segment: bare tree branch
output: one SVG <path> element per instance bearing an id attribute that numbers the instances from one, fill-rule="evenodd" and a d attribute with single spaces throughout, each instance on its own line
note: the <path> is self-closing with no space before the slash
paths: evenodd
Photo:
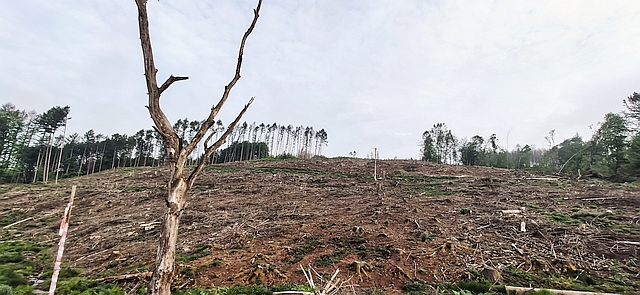
<path id="1" fill-rule="evenodd" d="M 205 152 L 208 147 L 208 143 L 211 139 L 217 132 L 217 130 L 213 130 L 211 134 L 205 139 L 204 144 Z"/>
<path id="2" fill-rule="evenodd" d="M 158 132 L 163 136 L 165 146 L 168 150 L 173 148 L 177 152 L 179 145 L 179 138 L 173 129 L 170 122 L 160 107 L 159 101 L 161 92 L 157 85 L 157 80 L 156 76 L 157 70 L 155 67 L 149 31 L 149 27 L 148 16 L 146 6 L 147 0 L 135 0 L 138 8 L 138 17 L 141 45 L 143 53 L 146 82 L 149 100 L 148 105 L 149 112 Z M 174 81 L 169 82 L 171 77 L 163 86 L 162 92 Z"/>
<path id="3" fill-rule="evenodd" d="M 210 157 L 221 145 L 225 143 L 228 136 L 233 130 L 242 117 L 254 100 L 253 96 L 236 118 L 229 126 L 225 132 L 221 136 L 212 146 L 208 147 L 207 148 L 206 144 L 211 137 L 210 135 L 205 142 L 205 152 L 200 162 L 194 171 L 192 172 L 187 180 L 188 188 L 192 187 L 198 175 L 204 168 L 208 163 Z"/>
<path id="4" fill-rule="evenodd" d="M 226 87 L 219 102 L 211 110 L 210 114 L 194 137 L 191 143 L 185 148 L 185 152 L 187 155 L 191 153 L 198 143 L 204 136 L 208 130 L 215 122 L 215 118 L 226 101 L 232 88 L 240 78 L 240 73 L 244 49 L 247 38 L 252 32 L 256 24 L 259 17 L 259 12 L 262 4 L 262 0 L 259 1 L 255 10 L 254 8 L 254 17 L 251 24 L 243 36 L 239 51 L 235 74 L 233 78 Z"/>
<path id="5" fill-rule="evenodd" d="M 186 80 L 189 78 L 185 76 L 180 76 L 176 77 L 172 75 L 163 83 L 163 84 L 159 89 L 159 96 L 163 92 L 173 83 L 177 81 Z"/>

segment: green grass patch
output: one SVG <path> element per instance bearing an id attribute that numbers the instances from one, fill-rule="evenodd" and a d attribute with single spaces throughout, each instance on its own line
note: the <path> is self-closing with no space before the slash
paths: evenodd
<path id="1" fill-rule="evenodd" d="M 286 154 L 282 154 L 275 157 L 272 157 L 272 156 L 259 159 L 255 160 L 252 160 L 252 162 L 269 162 L 274 161 L 291 160 L 295 160 L 300 159 L 294 156 L 295 155 L 284 153 Z"/>
<path id="2" fill-rule="evenodd" d="M 303 168 L 287 168 L 265 167 L 256 167 L 250 169 L 253 171 L 267 173 L 271 173 L 275 174 L 278 173 L 301 174 L 314 175 L 321 175 L 326 173 L 320 171 L 311 169 Z"/>
<path id="3" fill-rule="evenodd" d="M 38 288 L 48 288 L 50 281 L 54 259 L 49 253 L 50 246 L 24 241 L 4 241 L 0 242 L 0 285 L 9 286 L 12 290 L 12 294 L 16 295 L 29 294 L 33 291 L 32 283 L 26 278 L 31 277 L 37 279 L 44 280 L 44 282 L 35 287 Z M 78 276 L 80 271 L 63 267 L 60 271 L 59 277 L 61 282 L 71 277 Z"/>
<path id="4" fill-rule="evenodd" d="M 431 289 L 428 283 L 422 280 L 416 278 L 410 281 L 404 283 L 403 288 L 402 288 L 406 295 L 408 295 L 429 294 Z"/>
<path id="5" fill-rule="evenodd" d="M 290 263 L 296 263 L 300 261 L 308 254 L 314 251 L 320 244 L 320 243 L 317 236 L 313 236 L 315 237 L 308 238 L 305 242 L 305 243 L 295 248 L 293 251 L 294 252 L 293 257 L 289 262 Z"/>
<path id="6" fill-rule="evenodd" d="M 7 209 L 9 210 L 2 211 L 2 215 L 0 215 L 0 227 L 4 227 L 5 226 L 24 219 L 27 217 L 25 213 L 19 210 L 15 210 Z"/>
<path id="7" fill-rule="evenodd" d="M 176 258 L 176 261 L 187 262 L 193 261 L 211 254 L 211 245 L 205 244 L 199 244 L 201 245 L 197 245 L 195 249 L 187 255 Z"/>
<path id="8" fill-rule="evenodd" d="M 241 171 L 246 169 L 242 168 L 237 168 L 233 167 L 219 166 L 215 164 L 211 164 L 213 165 L 209 165 L 205 168 L 208 170 L 211 170 L 215 172 L 223 173 L 236 172 Z"/>
<path id="9" fill-rule="evenodd" d="M 316 259 L 316 264 L 319 266 L 325 266 L 332 265 L 340 261 L 350 254 L 357 254 L 363 259 L 367 258 L 367 256 L 373 256 L 377 258 L 388 258 L 391 253 L 390 246 L 386 247 L 382 246 L 374 247 L 367 246 L 367 240 L 361 237 L 355 237 L 351 238 L 335 238 L 332 240 L 338 249 L 329 255 L 324 255 Z"/>
<path id="10" fill-rule="evenodd" d="M 73 278 L 66 281 L 59 282 L 56 291 L 56 295 L 123 295 L 127 292 L 115 284 L 100 284 L 92 280 L 85 278 Z"/>
<path id="11" fill-rule="evenodd" d="M 420 174 L 395 174 L 387 177 L 387 178 L 401 182 L 405 185 L 412 188 L 412 193 L 416 195 L 437 196 L 450 195 L 452 192 L 443 187 L 445 183 L 450 183 L 450 180 L 455 179 L 455 177 L 449 176 L 431 176 Z"/>
<path id="12" fill-rule="evenodd" d="M 414 191 L 415 194 L 429 196 L 433 197 L 449 195 L 453 193 L 451 191 L 447 191 L 443 189 L 443 186 L 439 185 L 422 184 L 422 185 L 417 186 L 415 190 Z"/>
<path id="13" fill-rule="evenodd" d="M 324 255 L 319 257 L 316 259 L 316 264 L 321 267 L 332 265 L 333 265 L 341 261 L 344 257 L 345 256 L 339 255 L 340 256 L 328 255 Z"/>
<path id="14" fill-rule="evenodd" d="M 635 277 L 624 277 L 620 274 L 617 281 L 614 275 L 614 280 L 597 278 L 585 272 L 575 273 L 576 272 L 558 273 L 540 272 L 532 273 L 527 272 L 518 269 L 513 266 L 510 266 L 503 270 L 503 282 L 508 285 L 527 287 L 528 286 L 536 286 L 540 288 L 561 289 L 567 290 L 614 293 L 623 293 L 634 289 L 640 287 Z"/>
<path id="15" fill-rule="evenodd" d="M 206 168 L 208 169 L 223 173 L 226 172 L 234 172 L 246 170 L 261 173 L 270 173 L 275 174 L 279 173 L 292 174 L 302 174 L 314 176 L 326 176 L 344 178 L 354 178 L 366 180 L 373 180 L 373 176 L 364 175 L 360 174 L 346 174 L 330 172 L 326 172 L 312 169 L 304 168 L 296 168 L 274 167 L 253 167 L 241 168 L 218 166 L 213 165 Z M 321 183 L 326 182 L 323 180 L 316 180 L 311 181 L 317 183 Z M 263 161 L 262 159 L 260 160 L 254 160 L 257 161 Z"/>
<path id="16" fill-rule="evenodd" d="M 607 212 L 579 211 L 570 215 L 554 212 L 547 214 L 547 218 L 552 222 L 560 224 L 575 225 L 583 223 L 590 226 L 609 229 L 613 231 L 634 234 L 640 234 L 640 226 L 633 224 L 622 223 L 615 220 L 613 220 L 614 214 Z"/>
<path id="17" fill-rule="evenodd" d="M 570 216 L 565 214 L 554 212 L 547 214 L 547 218 L 552 222 L 562 224 L 573 225 L 582 223 L 581 222 L 581 221 Z"/>
<path id="18" fill-rule="evenodd" d="M 0 194 L 3 194 L 8 192 L 12 190 L 14 186 L 15 185 L 0 185 Z"/>
<path id="19" fill-rule="evenodd" d="M 445 180 L 451 180 L 456 179 L 456 177 L 450 176 L 433 176 L 421 174 L 394 174 L 386 177 L 389 179 L 405 182 L 414 183 L 439 183 Z"/>

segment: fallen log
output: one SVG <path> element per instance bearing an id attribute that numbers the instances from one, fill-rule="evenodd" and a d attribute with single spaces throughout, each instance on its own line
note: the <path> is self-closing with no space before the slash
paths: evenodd
<path id="1" fill-rule="evenodd" d="M 29 220 L 33 219 L 33 217 L 28 217 L 28 218 L 18 221 L 8 225 L 5 226 L 1 229 L 6 229 L 13 226 Z"/>
<path id="2" fill-rule="evenodd" d="M 563 290 L 551 289 L 539 288 L 523 287 L 505 286 L 506 292 L 513 291 L 517 293 L 524 293 L 530 291 L 539 292 L 537 291 L 546 290 L 555 294 L 572 295 L 618 295 L 620 294 L 612 293 L 603 293 L 595 292 L 581 291 Z"/>
<path id="3" fill-rule="evenodd" d="M 640 242 L 626 241 L 616 241 L 616 243 L 621 244 L 636 245 L 640 245 Z"/>
<path id="4" fill-rule="evenodd" d="M 96 279 L 97 282 L 102 282 L 107 281 L 112 282 L 125 280 L 133 278 L 144 279 L 150 278 L 152 274 L 152 272 L 144 272 L 140 273 L 130 274 L 116 276 L 106 277 L 104 278 Z"/>
<path id="5" fill-rule="evenodd" d="M 522 213 L 522 210 L 501 210 L 501 213 L 506 214 L 518 214 Z"/>
<path id="6" fill-rule="evenodd" d="M 595 198 L 579 198 L 579 200 L 584 201 L 596 201 L 603 200 L 618 199 L 623 197 L 597 197 Z"/>

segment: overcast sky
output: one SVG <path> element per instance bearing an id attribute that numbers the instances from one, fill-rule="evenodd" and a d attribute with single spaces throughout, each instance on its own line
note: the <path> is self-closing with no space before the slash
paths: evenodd
<path id="1" fill-rule="evenodd" d="M 362 157 L 377 147 L 382 158 L 418 158 L 421 133 L 442 121 L 460 138 L 496 133 L 502 146 L 513 148 L 516 143 L 547 147 L 544 138 L 551 129 L 556 129 L 556 142 L 578 133 L 589 139 L 589 126 L 603 120 L 605 113 L 623 111 L 623 98 L 640 91 L 640 1 L 584 1 L 383 1 L 365 0 L 315 1 L 264 1 L 257 26 L 246 44 L 242 76 L 219 118 L 228 124 L 252 95 L 257 99 L 243 118 L 249 121 L 310 126 L 327 131 L 329 144 L 323 151 L 326 156 L 346 155 L 354 149 Z M 56 105 L 71 107 L 70 132 L 83 133 L 89 129 L 107 135 L 150 129 L 152 122 L 145 107 L 147 100 L 135 0 L 101 1 L 73 0 L 0 0 L 0 103 L 11 102 L 21 109 L 43 112 Z M 153 0 L 148 3 L 152 41 L 160 84 L 170 75 L 187 75 L 191 79 L 176 83 L 162 95 L 161 105 L 172 122 L 180 118 L 203 120 L 233 75 L 240 39 L 250 23 L 257 1 Z"/>

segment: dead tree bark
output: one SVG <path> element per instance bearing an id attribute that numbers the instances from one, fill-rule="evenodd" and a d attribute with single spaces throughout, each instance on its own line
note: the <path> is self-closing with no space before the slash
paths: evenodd
<path id="1" fill-rule="evenodd" d="M 209 115 L 196 133 L 193 139 L 185 146 L 160 107 L 159 101 L 161 95 L 169 86 L 175 82 L 188 79 L 188 77 L 176 77 L 172 75 L 159 87 L 156 77 L 157 69 L 155 68 L 149 32 L 149 26 L 146 6 L 147 0 L 135 0 L 138 10 L 139 31 L 144 61 L 145 75 L 149 99 L 147 108 L 154 123 L 154 128 L 161 134 L 166 150 L 171 173 L 168 185 L 168 193 L 166 197 L 166 207 L 163 218 L 163 222 L 154 271 L 147 288 L 146 294 L 161 295 L 169 295 L 171 283 L 173 276 L 177 237 L 179 224 L 182 213 L 185 208 L 187 193 L 193 185 L 198 175 L 206 165 L 211 155 L 222 145 L 253 101 L 253 96 L 247 103 L 236 118 L 229 126 L 224 134 L 217 139 L 213 145 L 208 144 L 215 133 L 215 129 L 210 131 L 215 122 L 215 118 L 228 98 L 230 91 L 239 79 L 245 42 L 253 30 L 258 19 L 262 0 L 258 2 L 251 25 L 244 34 L 241 42 L 234 77 L 225 87 L 222 96 L 216 105 L 212 107 Z M 184 168 L 189 155 L 204 137 L 204 155 L 195 169 L 186 178 Z"/>

